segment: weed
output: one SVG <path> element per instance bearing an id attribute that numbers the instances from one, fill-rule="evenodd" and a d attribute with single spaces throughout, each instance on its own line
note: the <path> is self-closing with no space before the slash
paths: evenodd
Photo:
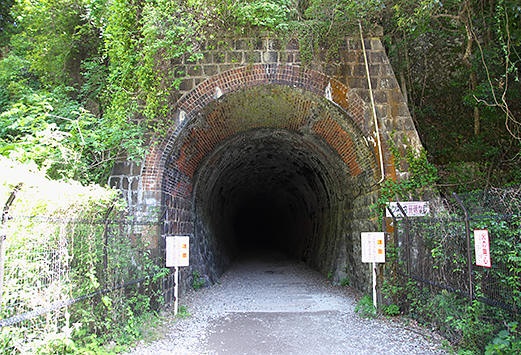
<path id="1" fill-rule="evenodd" d="M 383 313 L 387 316 L 392 317 L 400 315 L 400 309 L 398 305 L 394 304 L 389 304 L 391 305 L 384 306 L 383 309 Z"/>
<path id="2" fill-rule="evenodd" d="M 485 349 L 485 355 L 506 354 L 517 354 L 521 353 L 521 331 L 517 329 L 518 325 L 518 322 L 510 322 L 507 329 L 501 330 L 492 341 L 492 342 L 487 345 Z"/>
<path id="3" fill-rule="evenodd" d="M 355 307 L 355 312 L 359 314 L 361 317 L 366 318 L 372 318 L 376 317 L 377 314 L 376 309 L 373 304 L 372 298 L 368 295 L 364 295 L 358 302 L 356 306 Z"/>
<path id="4" fill-rule="evenodd" d="M 205 284 L 205 282 L 203 278 L 201 276 L 199 272 L 200 271 L 194 270 L 192 273 L 192 285 L 193 289 L 197 291 L 198 290 L 202 288 Z"/>
<path id="5" fill-rule="evenodd" d="M 178 309 L 177 317 L 182 319 L 190 317 L 190 314 L 187 307 L 184 305 L 180 305 Z"/>

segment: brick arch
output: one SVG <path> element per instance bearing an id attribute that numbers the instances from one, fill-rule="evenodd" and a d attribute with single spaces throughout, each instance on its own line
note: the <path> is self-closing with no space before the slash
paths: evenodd
<path id="1" fill-rule="evenodd" d="M 201 83 L 191 91 L 185 94 L 177 103 L 166 132 L 155 138 L 145 159 L 141 175 L 143 191 L 148 192 L 162 192 L 165 188 L 169 190 L 175 189 L 188 194 L 191 192 L 190 179 L 197 166 L 191 166 L 183 178 L 164 179 L 169 158 L 171 160 L 175 144 L 185 128 L 189 127 L 200 117 L 201 113 L 210 103 L 214 102 L 223 96 L 243 89 L 266 85 L 277 85 L 304 91 L 318 97 L 324 97 L 346 113 L 352 120 L 358 131 L 365 136 L 371 136 L 371 123 L 367 123 L 365 116 L 366 106 L 363 100 L 345 84 L 333 78 L 318 71 L 297 65 L 279 64 L 254 64 L 232 69 L 209 78 Z M 315 127 L 318 134 L 323 135 L 326 141 L 342 156 L 351 155 L 352 143 L 345 131 L 338 127 L 338 123 L 333 120 L 325 120 Z M 357 167 L 353 165 L 352 160 L 346 161 L 347 165 L 351 164 L 351 170 L 357 172 Z M 328 130 L 334 130 L 341 133 L 331 136 L 326 135 Z M 175 186 L 162 186 L 163 183 L 168 184 L 175 184 Z M 183 154 L 182 149 L 178 154 Z"/>
<path id="2" fill-rule="evenodd" d="M 150 231 L 151 249 L 156 256 L 164 255 L 164 235 L 183 234 L 191 236 L 191 267 L 203 272 L 210 280 L 222 270 L 232 252 L 227 243 L 236 241 L 227 239 L 232 225 L 237 219 L 234 213 L 257 203 L 249 201 L 256 192 L 268 193 L 270 201 L 260 201 L 270 212 L 274 208 L 293 223 L 283 242 L 295 248 L 298 258 L 324 274 L 332 273 L 337 281 L 347 276 L 359 290 L 365 290 L 371 275 L 360 261 L 360 232 L 379 229 L 378 222 L 369 207 L 377 201 L 380 191 L 381 167 L 387 178 L 393 179 L 407 175 L 407 165 L 401 160 L 395 160 L 389 148 L 391 144 L 402 154 L 407 149 L 421 149 L 421 144 L 405 101 L 380 39 L 375 37 L 364 39 L 366 51 L 358 38 L 345 38 L 335 59 L 325 60 L 322 54 L 306 67 L 302 66 L 297 39 L 286 43 L 270 38 L 231 39 L 222 47 L 211 45 L 202 47 L 204 58 L 196 62 L 183 58 L 171 63 L 187 74 L 177 90 L 171 92 L 171 112 L 162 122 L 163 132 L 149 136 L 150 147 L 142 165 L 138 167 L 129 162 L 121 163 L 109 180 L 109 184 L 126 192 L 129 203 L 137 217 L 146 221 L 162 221 L 161 227 Z M 229 109 L 249 93 L 262 93 L 264 89 L 272 93 L 265 96 L 277 106 L 276 90 L 281 90 L 289 108 L 305 114 L 295 117 L 282 107 L 265 121 L 259 116 L 244 114 L 250 120 L 241 127 L 238 109 Z M 376 131 L 372 108 L 376 111 L 383 152 L 381 156 L 374 138 Z M 262 99 L 254 98 L 248 110 L 264 103 Z M 266 191 L 264 185 L 275 186 L 277 190 Z M 180 282 L 186 287 L 190 284 L 188 279 Z M 372 95 L 374 107 L 369 103 Z"/>

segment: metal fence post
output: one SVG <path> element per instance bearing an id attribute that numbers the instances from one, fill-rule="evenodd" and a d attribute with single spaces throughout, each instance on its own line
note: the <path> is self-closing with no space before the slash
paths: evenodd
<path id="1" fill-rule="evenodd" d="M 393 232 L 394 236 L 394 240 L 397 244 L 398 243 L 399 235 L 398 231 L 399 231 L 397 218 L 390 207 L 385 208 L 388 210 L 390 215 L 391 215 L 392 220 L 395 227 Z M 407 276 L 410 276 L 409 267 L 408 255 L 407 250 L 409 246 L 408 243 L 408 239 L 406 234 L 405 247 L 405 253 L 401 253 L 400 252 L 401 256 L 405 258 L 406 272 Z M 399 206 L 400 208 L 401 210 L 401 206 Z"/>
<path id="2" fill-rule="evenodd" d="M 104 284 L 106 288 L 108 284 L 107 282 L 108 264 L 108 256 L 109 234 L 109 225 L 110 223 L 109 218 L 115 206 L 116 205 L 112 204 L 105 214 L 103 225 L 103 260 L 104 274 L 105 272 L 104 279 Z"/>
<path id="3" fill-rule="evenodd" d="M 406 266 L 406 270 L 408 275 L 412 274 L 411 273 L 411 247 L 410 236 L 409 232 L 410 226 L 408 217 L 404 209 L 401 204 L 397 201 L 397 206 L 402 214 L 405 224 L 405 232 L 406 254 L 406 259 L 407 257 Z"/>
<path id="4" fill-rule="evenodd" d="M 466 234 L 467 254 L 468 273 L 469 281 L 469 293 L 471 304 L 474 297 L 473 292 L 472 269 L 471 244 L 470 241 L 470 223 L 469 216 L 468 212 L 458 195 L 453 191 L 453 196 L 458 203 L 462 209 L 464 213 L 465 223 Z"/>
<path id="5" fill-rule="evenodd" d="M 6 225 L 8 220 L 10 219 L 9 212 L 10 207 L 14 201 L 17 193 L 23 185 L 23 183 L 19 183 L 15 187 L 11 193 L 4 206 L 2 214 L 0 236 L 0 311 L 2 306 L 2 299 L 3 287 L 4 275 L 5 253 L 5 247 L 4 242 L 7 237 Z"/>

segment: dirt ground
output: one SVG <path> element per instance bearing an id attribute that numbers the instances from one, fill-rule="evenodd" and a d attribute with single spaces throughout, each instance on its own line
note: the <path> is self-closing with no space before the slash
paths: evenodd
<path id="1" fill-rule="evenodd" d="M 280 257 L 271 255 L 263 258 L 248 258 L 238 262 L 225 273 L 218 284 L 195 292 L 190 292 L 180 299 L 180 304 L 186 306 L 190 316 L 182 319 L 171 316 L 164 322 L 164 338 L 151 343 L 139 345 L 128 354 L 343 354 L 446 354 L 441 345 L 441 339 L 425 329 L 407 323 L 402 320 L 382 318 L 368 319 L 360 317 L 355 311 L 357 294 L 348 287 L 334 286 L 321 275 L 302 264 L 292 262 Z"/>

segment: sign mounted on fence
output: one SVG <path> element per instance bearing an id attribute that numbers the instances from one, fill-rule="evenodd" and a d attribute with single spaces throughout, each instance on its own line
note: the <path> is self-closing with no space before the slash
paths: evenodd
<path id="1" fill-rule="evenodd" d="M 362 261 L 364 263 L 385 263 L 385 233 L 381 232 L 361 232 L 361 239 Z"/>
<path id="2" fill-rule="evenodd" d="M 424 216 L 430 213 L 429 203 L 425 201 L 408 201 L 404 202 L 399 202 L 400 205 L 404 210 L 407 217 L 417 217 Z M 386 217 L 391 217 L 402 218 L 403 214 L 398 206 L 398 202 L 389 202 L 386 209 Z M 392 215 L 389 210 L 389 208 L 392 212 Z"/>
<path id="3" fill-rule="evenodd" d="M 166 236 L 166 267 L 174 267 L 189 266 L 189 236 Z"/>
<path id="4" fill-rule="evenodd" d="M 490 250 L 489 237 L 488 230 L 474 230 L 475 253 L 476 265 L 491 268 Z"/>

